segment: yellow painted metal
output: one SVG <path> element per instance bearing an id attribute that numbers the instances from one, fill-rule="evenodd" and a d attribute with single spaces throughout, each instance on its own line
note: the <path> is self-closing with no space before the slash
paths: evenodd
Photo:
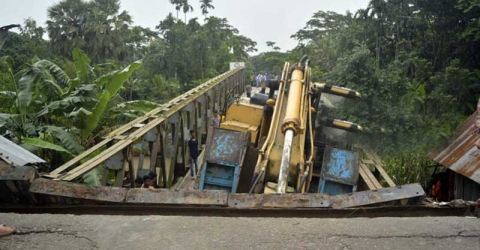
<path id="1" fill-rule="evenodd" d="M 329 93 L 338 95 L 346 97 L 361 98 L 361 94 L 358 92 L 351 89 L 346 88 L 337 86 L 330 86 L 329 91 Z M 314 86 L 319 89 L 322 90 L 323 90 L 328 86 L 324 83 L 314 83 Z"/>
<path id="2" fill-rule="evenodd" d="M 344 121 L 336 119 L 333 121 L 333 125 L 339 128 L 350 129 L 352 129 L 356 126 L 352 123 L 347 121 Z M 363 127 L 359 125 L 356 125 L 357 130 L 359 131 L 363 131 Z"/>
<path id="3" fill-rule="evenodd" d="M 289 181 L 287 185 L 297 187 L 300 174 L 303 174 L 305 162 L 304 158 L 304 148 L 306 136 L 307 119 L 310 112 L 310 97 L 308 93 L 309 85 L 310 70 L 307 65 L 305 69 L 306 74 L 304 75 L 302 70 L 298 69 L 294 70 L 290 77 L 291 81 L 288 93 L 288 95 L 280 90 L 275 108 L 278 115 L 272 118 L 272 125 L 282 123 L 281 130 L 277 127 L 271 132 L 275 135 L 268 135 L 273 138 L 273 143 L 266 156 L 265 164 L 266 168 L 265 182 L 276 182 L 280 172 L 280 168 L 283 154 L 284 132 L 288 129 L 293 129 L 297 132 L 295 137 L 294 135 L 291 151 L 290 163 L 288 169 L 289 172 L 288 177 Z M 284 71 L 285 79 L 288 79 L 288 66 Z M 287 87 L 287 85 L 281 85 L 280 87 Z M 269 190 L 266 187 L 264 191 Z"/>
<path id="4" fill-rule="evenodd" d="M 284 134 L 287 129 L 292 129 L 296 135 L 296 133 L 301 126 L 300 108 L 301 110 L 302 99 L 305 97 L 302 95 L 303 89 L 303 72 L 300 68 L 296 68 L 292 73 L 290 86 L 288 92 L 288 103 L 286 108 L 286 112 L 282 124 L 282 131 Z"/>
<path id="5" fill-rule="evenodd" d="M 251 125 L 256 127 L 260 126 L 263 113 L 263 107 L 258 105 L 241 102 L 233 104 L 228 108 L 226 116 L 225 121 L 233 121 Z"/>
<path id="6" fill-rule="evenodd" d="M 220 127 L 222 128 L 229 129 L 237 131 L 246 132 L 250 132 L 251 134 L 251 143 L 255 143 L 257 139 L 258 131 L 258 126 L 255 126 L 239 122 L 234 121 L 230 121 L 226 120 L 228 121 L 223 122 Z"/>

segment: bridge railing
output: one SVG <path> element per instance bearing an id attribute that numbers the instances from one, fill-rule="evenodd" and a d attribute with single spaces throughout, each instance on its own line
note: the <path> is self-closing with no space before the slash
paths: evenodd
<path id="1" fill-rule="evenodd" d="M 194 130 L 200 142 L 204 142 L 215 110 L 222 111 L 233 99 L 234 95 L 243 93 L 246 83 L 245 68 L 236 68 L 222 74 L 158 107 L 144 115 L 114 130 L 102 141 L 43 177 L 64 181 L 78 182 L 86 173 L 98 167 L 103 167 L 103 174 L 102 185 L 106 185 L 109 173 L 114 171 L 115 177 L 114 186 L 122 186 L 126 170 L 130 172 L 132 185 L 135 176 L 142 176 L 150 171 L 155 171 L 160 173 L 161 186 L 168 188 L 172 186 L 175 177 L 175 173 L 184 174 L 188 162 L 188 153 L 186 145 L 189 130 Z"/>

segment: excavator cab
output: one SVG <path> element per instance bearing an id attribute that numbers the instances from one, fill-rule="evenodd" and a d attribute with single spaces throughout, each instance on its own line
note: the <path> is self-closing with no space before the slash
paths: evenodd
<path id="1" fill-rule="evenodd" d="M 344 114 L 344 105 L 361 97 L 360 93 L 349 89 L 327 84 L 313 84 L 321 92 L 315 104 L 318 110 L 315 121 L 315 138 L 314 143 L 316 150 L 313 171 L 313 179 L 310 191 L 324 194 L 335 195 L 354 192 L 357 190 L 357 184 L 359 176 L 358 160 L 358 154 L 355 149 L 354 146 L 358 133 L 362 132 L 363 128 L 356 124 L 347 121 L 336 119 Z"/>

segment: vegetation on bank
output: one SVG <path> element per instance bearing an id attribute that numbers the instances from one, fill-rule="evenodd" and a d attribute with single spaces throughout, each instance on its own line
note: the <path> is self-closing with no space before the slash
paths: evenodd
<path id="1" fill-rule="evenodd" d="M 343 14 L 321 11 L 316 12 L 303 28 L 291 36 L 300 42 L 295 49 L 284 53 L 274 50 L 250 58 L 256 70 L 264 72 L 278 72 L 284 60 L 295 61 L 303 55 L 309 55 L 315 81 L 326 82 L 354 89 L 362 93 L 362 100 L 347 108 L 338 118 L 358 123 L 366 127 L 366 131 L 361 138 L 362 142 L 380 152 L 389 167 L 388 171 L 398 184 L 420 182 L 425 185 L 434 168 L 434 163 L 427 159 L 427 153 L 444 141 L 459 123 L 474 112 L 480 91 L 480 5 L 479 1 L 457 0 L 416 0 L 396 1 L 372 0 L 366 8 L 350 13 Z"/>

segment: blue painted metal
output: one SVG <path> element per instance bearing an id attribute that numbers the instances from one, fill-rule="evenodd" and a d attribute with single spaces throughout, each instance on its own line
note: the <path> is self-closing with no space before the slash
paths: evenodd
<path id="1" fill-rule="evenodd" d="M 359 175 L 358 158 L 357 152 L 326 146 L 324 153 L 322 168 L 320 179 L 319 189 L 318 192 L 323 194 L 336 195 L 355 192 L 357 188 L 357 183 Z"/>
<path id="2" fill-rule="evenodd" d="M 209 189 L 226 190 L 232 193 L 236 193 L 241 168 L 246 152 L 246 146 L 248 142 L 247 133 L 233 130 L 218 128 L 213 128 L 207 139 L 205 153 L 205 162 L 202 169 L 199 185 L 199 190 Z"/>

